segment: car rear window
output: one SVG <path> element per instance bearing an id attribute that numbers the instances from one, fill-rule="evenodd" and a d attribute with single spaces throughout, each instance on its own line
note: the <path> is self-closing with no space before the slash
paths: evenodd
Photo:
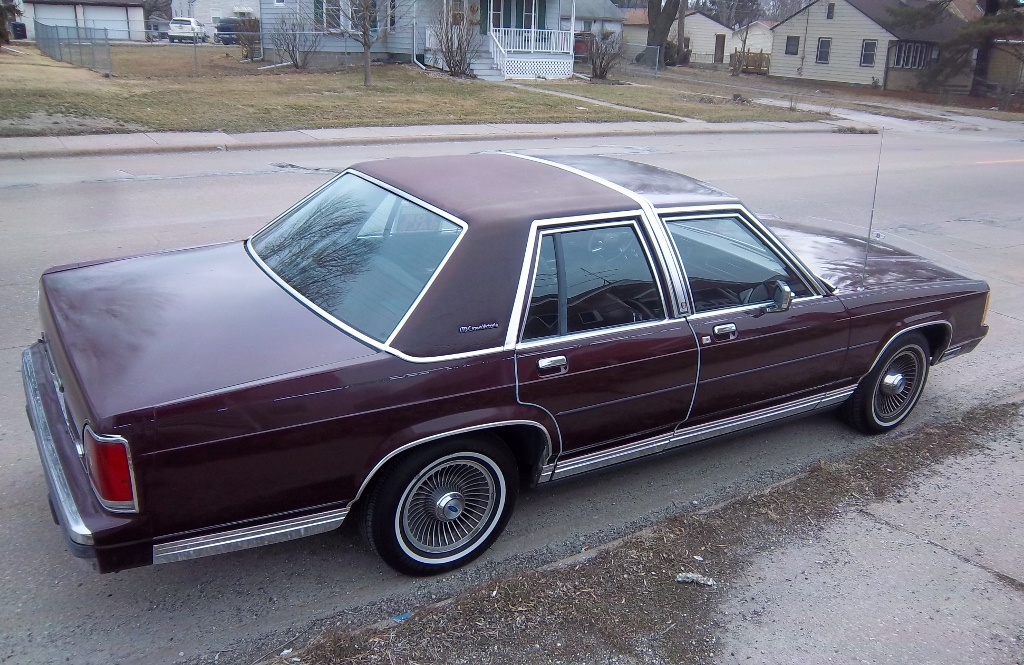
<path id="1" fill-rule="evenodd" d="M 299 207 L 260 231 L 252 238 L 251 248 L 276 275 L 299 294 L 331 316 L 378 342 L 385 342 L 396 329 L 452 249 L 463 230 L 461 226 L 355 175 L 345 173 Z"/>
<path id="2" fill-rule="evenodd" d="M 172 25 L 191 25 L 191 21 L 187 19 L 173 19 L 171 22 Z"/>

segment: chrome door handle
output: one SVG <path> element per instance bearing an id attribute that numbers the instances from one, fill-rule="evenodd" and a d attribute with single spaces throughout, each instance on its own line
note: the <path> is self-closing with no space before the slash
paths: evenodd
<path id="1" fill-rule="evenodd" d="M 729 335 L 733 334 L 737 332 L 737 326 L 733 323 L 727 323 L 714 326 L 713 333 L 717 336 Z"/>
<path id="2" fill-rule="evenodd" d="M 546 370 L 561 367 L 565 367 L 567 364 L 567 358 L 564 356 L 555 356 L 553 357 L 543 358 L 537 361 L 537 366 L 539 370 Z"/>

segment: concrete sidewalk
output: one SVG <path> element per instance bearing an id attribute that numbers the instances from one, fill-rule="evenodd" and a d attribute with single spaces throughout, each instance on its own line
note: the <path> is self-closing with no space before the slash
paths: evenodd
<path id="1" fill-rule="evenodd" d="M 984 448 L 920 473 L 906 491 L 856 510 L 849 510 L 809 539 L 757 554 L 743 577 L 730 587 L 719 611 L 719 663 L 854 663 L 1024 664 L 1024 487 L 1019 480 L 1024 472 L 1024 418 L 1019 417 L 1011 430 L 986 438 Z"/>
<path id="2" fill-rule="evenodd" d="M 163 132 L 64 136 L 0 138 L 0 159 L 18 159 L 144 153 L 182 152 L 212 150 L 244 150 L 386 143 L 573 138 L 607 136 L 637 136 L 707 134 L 832 133 L 843 127 L 853 127 L 849 122 L 821 121 L 796 123 L 764 122 L 725 123 L 655 121 L 650 122 L 514 124 L 432 125 L 425 126 L 340 128 L 233 134 L 222 132 Z"/>

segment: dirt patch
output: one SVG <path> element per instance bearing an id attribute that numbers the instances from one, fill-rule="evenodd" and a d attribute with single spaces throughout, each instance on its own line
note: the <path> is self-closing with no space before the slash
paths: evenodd
<path id="1" fill-rule="evenodd" d="M 462 663 L 466 662 L 539 663 L 711 663 L 716 659 L 716 607 L 731 580 L 737 579 L 754 553 L 806 537 L 844 511 L 889 496 L 913 483 L 913 474 L 946 459 L 984 446 L 984 438 L 1009 426 L 1021 412 L 1019 403 L 973 410 L 957 421 L 880 439 L 876 446 L 837 463 L 820 461 L 802 476 L 716 507 L 677 517 L 640 533 L 543 569 L 497 580 L 434 605 L 418 609 L 409 616 L 363 628 L 341 627 L 325 631 L 306 648 L 274 661 L 313 663 Z M 679 573 L 691 573 L 715 580 L 715 585 L 678 583 Z"/>
<path id="2" fill-rule="evenodd" d="M 80 117 L 61 114 L 50 114 L 43 112 L 34 112 L 23 118 L 15 118 L 0 120 L 0 136 L 37 136 L 93 134 L 146 131 L 146 127 L 137 124 L 111 120 L 104 118 Z"/>

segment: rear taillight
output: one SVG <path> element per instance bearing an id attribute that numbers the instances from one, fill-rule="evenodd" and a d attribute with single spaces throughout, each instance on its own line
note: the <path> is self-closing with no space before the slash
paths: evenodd
<path id="1" fill-rule="evenodd" d="M 117 512 L 133 512 L 137 510 L 132 470 L 127 441 L 123 437 L 99 435 L 93 432 L 90 427 L 86 425 L 83 435 L 87 468 L 94 489 L 102 505 L 109 510 Z"/>

